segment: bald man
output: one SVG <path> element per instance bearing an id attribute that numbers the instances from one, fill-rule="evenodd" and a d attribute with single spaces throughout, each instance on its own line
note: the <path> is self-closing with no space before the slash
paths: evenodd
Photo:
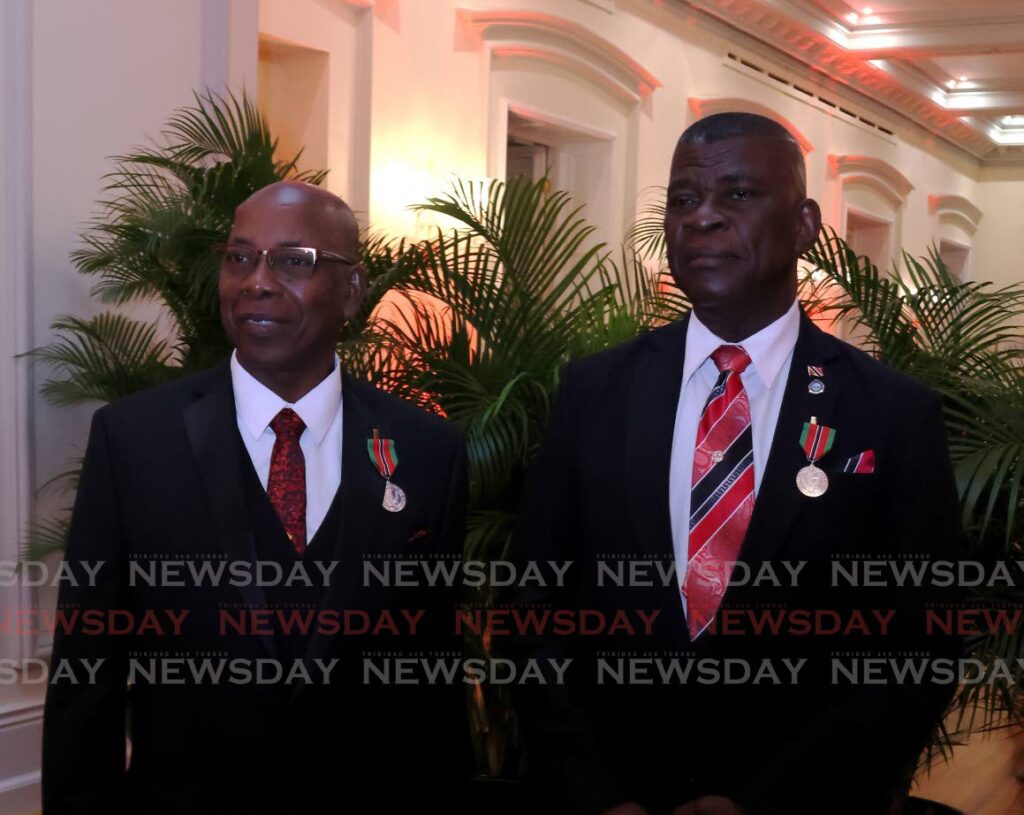
<path id="1" fill-rule="evenodd" d="M 57 607 L 68 624 L 57 629 L 44 721 L 43 792 L 46 815 L 81 813 L 306 813 L 368 801 L 375 812 L 403 812 L 432 801 L 456 806 L 469 751 L 462 690 L 453 683 L 393 682 L 398 660 L 460 656 L 453 630 L 454 588 L 409 581 L 399 587 L 380 577 L 389 561 L 440 561 L 460 558 L 465 506 L 465 453 L 460 434 L 449 424 L 346 374 L 334 352 L 340 329 L 356 312 L 367 290 L 355 217 L 342 200 L 312 185 L 283 181 L 260 190 L 238 207 L 227 245 L 218 247 L 220 315 L 235 352 L 212 369 L 102 407 L 94 416 L 65 555 L 72 564 L 100 564 L 95 581 L 62 587 Z"/>

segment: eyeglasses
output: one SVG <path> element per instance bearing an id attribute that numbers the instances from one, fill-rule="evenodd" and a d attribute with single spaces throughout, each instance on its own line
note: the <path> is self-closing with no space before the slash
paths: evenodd
<path id="1" fill-rule="evenodd" d="M 220 270 L 222 274 L 240 277 L 248 275 L 256 266 L 261 256 L 265 256 L 269 269 L 280 282 L 290 284 L 308 281 L 319 263 L 323 261 L 343 263 L 349 265 L 355 265 L 357 261 L 351 258 L 328 251 L 310 247 L 281 247 L 259 250 L 249 246 L 230 244 L 217 244 L 213 246 L 213 253 L 220 258 Z"/>

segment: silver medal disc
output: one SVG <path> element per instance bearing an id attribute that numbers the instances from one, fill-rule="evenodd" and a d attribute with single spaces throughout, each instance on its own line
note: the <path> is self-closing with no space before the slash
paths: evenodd
<path id="1" fill-rule="evenodd" d="M 393 483 L 387 482 L 382 503 L 383 508 L 390 512 L 398 512 L 404 509 L 406 502 L 406 496 L 404 492 L 400 487 Z"/>
<path id="2" fill-rule="evenodd" d="M 828 478 L 825 472 L 813 464 L 809 464 L 798 471 L 796 478 L 796 483 L 799 490 L 802 494 L 808 497 L 818 497 L 822 495 L 827 491 L 829 483 Z"/>

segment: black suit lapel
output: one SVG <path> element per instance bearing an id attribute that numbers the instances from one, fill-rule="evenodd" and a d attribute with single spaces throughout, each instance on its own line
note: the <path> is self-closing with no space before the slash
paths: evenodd
<path id="1" fill-rule="evenodd" d="M 320 607 L 324 609 L 360 608 L 359 597 L 363 590 L 363 553 L 372 550 L 382 507 L 385 482 L 368 457 L 367 442 L 376 427 L 384 438 L 392 437 L 390 419 L 377 408 L 376 392 L 373 387 L 342 372 L 343 421 L 342 428 L 342 460 L 339 505 L 338 534 L 334 550 L 338 566 L 333 572 L 334 579 L 322 594 Z M 306 659 L 326 658 L 330 653 L 331 637 L 314 632 L 307 645 Z"/>
<path id="2" fill-rule="evenodd" d="M 840 399 L 840 382 L 828 366 L 838 353 L 835 343 L 810 320 L 801 309 L 799 332 L 765 471 L 762 478 L 751 520 L 741 552 L 741 558 L 746 561 L 770 560 L 785 540 L 802 507 L 814 499 L 801 495 L 796 485 L 796 473 L 808 463 L 799 442 L 803 424 L 813 416 L 822 424 L 841 430 L 835 423 L 835 411 Z M 825 391 L 819 394 L 810 393 L 808 386 L 812 378 L 807 371 L 808 366 L 824 367 Z M 829 463 L 828 453 L 820 465 L 827 470 Z"/>
<path id="3" fill-rule="evenodd" d="M 249 516 L 243 495 L 236 413 L 228 363 L 224 363 L 212 371 L 210 379 L 196 389 L 196 401 L 184 410 L 183 418 L 209 511 L 214 520 L 218 539 L 230 560 L 255 562 L 256 556 Z M 251 585 L 237 586 L 246 601 L 253 608 L 266 608 L 266 599 L 264 589 L 253 581 Z M 277 643 L 272 635 L 263 635 L 260 639 L 273 657 L 278 655 Z"/>
<path id="4" fill-rule="evenodd" d="M 638 555 L 670 565 L 674 560 L 669 503 L 669 477 L 673 435 L 682 379 L 688 314 L 684 319 L 651 333 L 630 372 L 626 429 L 626 484 Z M 674 622 L 672 626 L 685 636 L 684 616 L 678 588 L 671 583 L 657 591 L 656 605 L 662 610 L 663 619 Z"/>

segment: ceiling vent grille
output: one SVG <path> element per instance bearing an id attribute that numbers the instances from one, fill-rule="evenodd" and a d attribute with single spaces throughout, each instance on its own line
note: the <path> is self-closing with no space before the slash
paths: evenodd
<path id="1" fill-rule="evenodd" d="M 734 61 L 774 82 L 790 88 L 811 99 L 820 102 L 833 110 L 867 126 L 890 136 L 895 136 L 893 131 L 847 108 L 835 101 L 817 94 L 813 91 L 787 79 L 745 58 L 730 52 L 727 57 Z"/>

